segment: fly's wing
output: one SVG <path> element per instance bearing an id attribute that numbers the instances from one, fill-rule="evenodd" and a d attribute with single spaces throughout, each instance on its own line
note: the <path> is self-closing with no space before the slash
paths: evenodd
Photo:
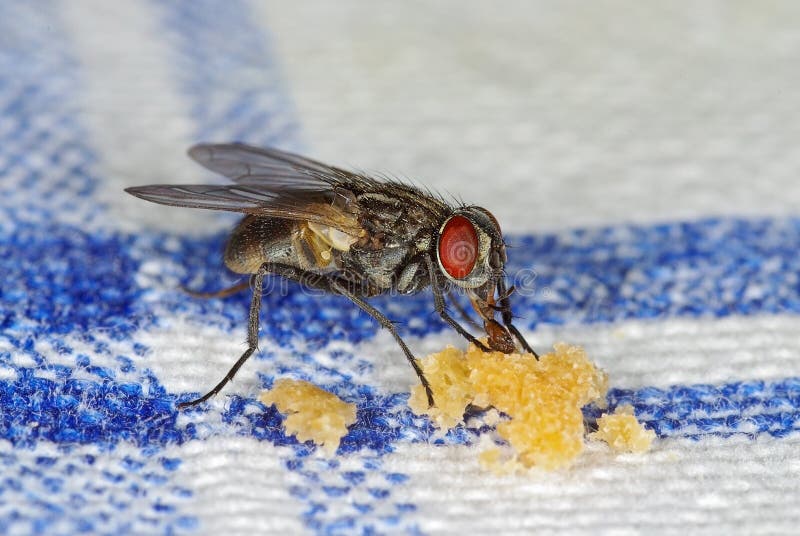
<path id="1" fill-rule="evenodd" d="M 336 182 L 350 179 L 363 180 L 367 177 L 361 177 L 305 157 L 271 148 L 260 148 L 238 143 L 230 144 L 198 144 L 189 149 L 188 154 L 196 162 L 210 170 L 225 176 L 236 182 L 252 184 L 268 184 L 272 187 L 287 187 L 293 190 L 317 190 L 321 184 Z"/>
<path id="2" fill-rule="evenodd" d="M 352 236 L 358 236 L 362 231 L 358 223 L 359 209 L 354 190 L 362 190 L 372 179 L 340 170 L 306 158 L 272 149 L 261 149 L 239 144 L 222 145 L 198 145 L 189 150 L 189 155 L 207 168 L 232 178 L 238 184 L 224 185 L 153 185 L 128 188 L 127 192 L 142 199 L 166 205 L 238 212 L 261 216 L 314 222 L 336 228 Z"/>

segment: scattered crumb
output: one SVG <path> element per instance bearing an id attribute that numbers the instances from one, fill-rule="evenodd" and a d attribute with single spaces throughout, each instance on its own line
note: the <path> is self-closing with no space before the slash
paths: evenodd
<path id="1" fill-rule="evenodd" d="M 604 404 L 608 384 L 607 375 L 590 361 L 581 347 L 561 343 L 554 346 L 554 351 L 541 356 L 538 361 L 526 354 L 503 354 L 499 352 L 483 352 L 471 344 L 466 353 L 451 346 L 420 361 L 432 389 L 437 406 L 429 409 L 424 388 L 417 384 L 412 390 L 409 405 L 416 414 L 427 414 L 440 428 L 450 428 L 463 421 L 465 408 L 470 404 L 480 407 L 493 407 L 509 417 L 497 425 L 497 434 L 510 445 L 511 451 L 494 445 L 480 453 L 480 461 L 486 467 L 503 474 L 534 466 L 549 470 L 569 466 L 583 450 L 585 432 L 582 408 L 591 403 Z"/>
<path id="2" fill-rule="evenodd" d="M 341 439 L 347 432 L 347 428 L 356 421 L 356 408 L 354 404 L 345 402 L 335 395 L 324 390 L 309 382 L 290 379 L 278 379 L 272 389 L 262 392 L 259 398 L 262 403 L 269 405 L 274 404 L 281 413 L 287 415 L 284 424 L 287 434 L 294 435 L 302 442 L 310 440 L 316 444 L 322 446 L 328 455 L 335 454 Z"/>
<path id="3" fill-rule="evenodd" d="M 608 443 L 611 448 L 619 452 L 627 452 L 640 453 L 648 451 L 655 437 L 655 432 L 644 428 L 635 418 L 632 405 L 625 405 L 617 408 L 614 414 L 606 414 L 597 419 L 598 431 L 589 435 L 590 439 L 596 439 Z"/>
<path id="4" fill-rule="evenodd" d="M 505 452 L 499 447 L 495 446 L 482 450 L 479 455 L 479 462 L 485 469 L 489 470 L 498 475 L 508 475 L 513 474 L 521 468 L 521 464 L 516 457 Z"/>

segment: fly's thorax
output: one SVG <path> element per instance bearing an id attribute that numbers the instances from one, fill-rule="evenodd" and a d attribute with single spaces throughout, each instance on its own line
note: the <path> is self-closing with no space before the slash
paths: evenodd
<path id="1" fill-rule="evenodd" d="M 361 193 L 357 198 L 360 208 L 359 223 L 366 235 L 359 244 L 363 248 L 403 247 L 412 246 L 421 237 L 431 236 L 436 230 L 446 207 L 436 200 L 409 186 L 398 184 L 386 184 L 381 190 Z"/>
<path id="2" fill-rule="evenodd" d="M 357 243 L 347 252 L 341 254 L 341 263 L 343 271 L 353 274 L 359 274 L 360 278 L 370 281 L 375 286 L 383 290 L 395 289 L 402 273 L 408 262 L 411 252 L 410 248 L 406 245 L 391 244 L 380 248 L 360 247 Z"/>
<path id="3" fill-rule="evenodd" d="M 342 256 L 343 269 L 350 273 L 357 273 L 384 291 L 393 290 L 403 293 L 415 293 L 429 285 L 428 271 L 421 254 L 427 254 L 441 217 L 439 204 L 432 207 L 433 200 L 421 195 L 420 191 L 402 185 L 390 184 L 383 190 L 364 192 L 358 196 L 359 211 L 359 223 L 364 232 Z"/>

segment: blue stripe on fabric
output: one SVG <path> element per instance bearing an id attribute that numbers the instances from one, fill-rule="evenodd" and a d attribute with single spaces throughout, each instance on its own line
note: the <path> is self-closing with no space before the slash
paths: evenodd
<path id="1" fill-rule="evenodd" d="M 559 233 L 510 237 L 508 275 L 517 288 L 511 302 L 519 324 L 533 330 L 538 324 L 579 324 L 613 322 L 633 319 L 720 318 L 732 315 L 800 314 L 800 229 L 800 219 L 760 220 L 710 219 L 702 221 L 645 226 L 624 226 L 566 231 Z M 263 298 L 270 320 L 262 325 L 269 337 L 286 346 L 299 335 L 318 348 L 331 340 L 343 339 L 356 343 L 371 338 L 378 329 L 374 322 L 341 297 L 305 294 L 296 285 L 273 282 L 271 286 L 285 291 L 269 293 Z M 371 301 L 399 324 L 402 335 L 425 336 L 448 328 L 433 312 L 433 301 L 429 291 L 411 296 L 380 296 Z M 206 242 L 195 242 L 190 249 L 191 257 L 181 259 L 179 251 L 172 255 L 175 261 L 209 268 L 195 275 L 206 280 L 201 286 L 207 290 L 219 288 L 219 274 L 224 272 L 220 258 L 224 237 L 219 236 Z M 241 296 L 225 302 L 245 314 L 249 297 Z"/>
<path id="2" fill-rule="evenodd" d="M 516 247 L 509 253 L 511 261 L 509 272 L 516 275 L 519 292 L 515 304 L 527 320 L 527 325 L 533 327 L 538 323 L 605 322 L 635 319 L 681 317 L 722 317 L 733 315 L 800 313 L 800 258 L 795 254 L 800 248 L 800 219 L 710 219 L 701 221 L 644 226 L 617 226 L 511 239 Z"/>
<path id="3" fill-rule="evenodd" d="M 633 405 L 637 417 L 649 428 L 654 429 L 659 437 L 684 437 L 695 439 L 711 436 L 720 437 L 769 435 L 775 437 L 783 437 L 800 430 L 800 378 L 788 378 L 778 381 L 746 381 L 715 385 L 704 384 L 666 388 L 649 387 L 636 390 L 613 389 L 609 392 L 608 399 L 611 407 L 627 404 Z"/>

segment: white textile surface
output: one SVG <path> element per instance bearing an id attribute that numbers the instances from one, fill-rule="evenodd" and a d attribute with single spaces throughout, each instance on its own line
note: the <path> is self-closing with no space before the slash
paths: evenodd
<path id="1" fill-rule="evenodd" d="M 246 2 L 81 1 L 77 2 L 3 2 L 0 6 L 0 394 L 0 534 L 392 534 L 797 534 L 800 530 L 800 150 L 800 5 L 796 2 L 502 2 Z M 188 297 L 179 287 L 214 290 L 238 281 L 220 260 L 227 232 L 237 221 L 232 214 L 158 206 L 127 196 L 122 188 L 139 184 L 219 182 L 185 156 L 187 147 L 200 141 L 240 141 L 295 151 L 332 164 L 406 179 L 492 210 L 508 235 L 510 276 L 519 284 L 512 301 L 519 326 L 534 347 L 545 350 L 558 340 L 581 345 L 610 375 L 609 405 L 632 404 L 639 419 L 658 434 L 651 453 L 631 456 L 592 444 L 569 469 L 499 477 L 479 467 L 480 430 L 461 427 L 442 437 L 407 409 L 407 391 L 416 378 L 392 337 L 341 297 L 314 296 L 291 284 L 264 296 L 259 350 L 221 394 L 195 409 L 179 412 L 174 406 L 215 386 L 245 347 L 248 295 L 204 301 Z M 281 415 L 256 399 L 279 376 L 310 380 L 357 404 L 359 418 L 333 459 L 283 433 Z M 417 356 L 466 342 L 437 319 L 430 293 L 374 299 L 375 306 L 400 323 L 401 333 Z"/>

